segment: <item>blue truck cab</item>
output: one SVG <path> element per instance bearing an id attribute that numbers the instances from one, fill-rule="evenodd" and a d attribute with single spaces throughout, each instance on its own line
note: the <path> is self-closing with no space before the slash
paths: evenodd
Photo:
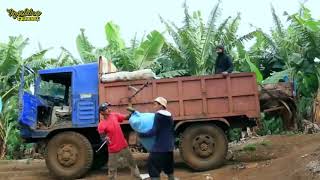
<path id="1" fill-rule="evenodd" d="M 80 177 L 88 171 L 94 163 L 92 162 L 100 156 L 94 152 L 101 142 L 100 137 L 96 130 L 99 121 L 98 106 L 98 63 L 55 68 L 51 69 L 39 70 L 35 76 L 34 89 L 34 93 L 27 92 L 23 92 L 24 83 L 23 79 L 20 89 L 20 110 L 19 120 L 21 137 L 28 142 L 43 143 L 46 145 L 46 162 L 47 166 L 51 172 L 58 177 L 67 178 L 71 179 Z"/>

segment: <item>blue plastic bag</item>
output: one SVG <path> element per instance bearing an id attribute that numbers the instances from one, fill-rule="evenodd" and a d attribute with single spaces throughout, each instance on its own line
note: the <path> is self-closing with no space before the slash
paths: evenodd
<path id="1" fill-rule="evenodd" d="M 155 113 L 141 113 L 137 111 L 133 112 L 129 120 L 130 125 L 134 130 L 135 131 L 139 133 L 143 133 L 147 132 L 152 129 L 153 126 Z M 155 137 L 139 137 L 141 145 L 142 144 L 149 152 L 152 147 L 154 143 L 155 139 Z"/>

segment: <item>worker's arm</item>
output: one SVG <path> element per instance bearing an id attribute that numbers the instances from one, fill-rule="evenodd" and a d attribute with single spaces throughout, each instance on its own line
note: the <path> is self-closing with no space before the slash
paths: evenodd
<path id="1" fill-rule="evenodd" d="M 123 122 L 124 120 L 128 120 L 130 117 L 130 115 L 125 115 L 120 113 L 116 113 L 116 115 L 119 123 L 120 121 L 120 123 Z"/>
<path id="2" fill-rule="evenodd" d="M 106 124 L 102 121 L 100 121 L 100 124 L 99 122 L 97 130 L 99 134 L 102 141 L 106 140 L 107 136 Z"/>
<path id="3" fill-rule="evenodd" d="M 105 123 L 102 121 L 100 121 L 97 128 L 98 133 L 101 135 L 101 134 L 105 134 L 105 128 L 106 130 Z"/>

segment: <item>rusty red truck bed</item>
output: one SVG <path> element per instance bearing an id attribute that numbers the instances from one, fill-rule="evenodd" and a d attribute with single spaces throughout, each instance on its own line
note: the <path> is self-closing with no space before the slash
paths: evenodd
<path id="1" fill-rule="evenodd" d="M 141 87 L 147 82 L 149 82 L 148 86 L 142 89 L 131 101 L 134 108 L 142 112 L 152 112 L 153 100 L 159 96 L 165 97 L 168 101 L 168 109 L 173 115 L 175 120 L 207 119 L 240 116 L 245 116 L 249 118 L 258 118 L 260 114 L 259 99 L 258 90 L 255 75 L 254 73 L 235 73 L 225 77 L 221 75 L 182 77 L 153 80 L 146 80 L 132 81 L 101 83 L 99 85 L 99 94 L 100 102 L 106 101 L 112 104 L 115 111 L 126 113 L 126 108 L 129 104 L 129 99 L 127 98 L 135 92 L 128 87 L 132 86 L 138 89 Z"/>

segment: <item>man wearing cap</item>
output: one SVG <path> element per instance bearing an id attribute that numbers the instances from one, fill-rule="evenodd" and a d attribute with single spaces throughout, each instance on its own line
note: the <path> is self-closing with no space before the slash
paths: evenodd
<path id="1" fill-rule="evenodd" d="M 110 106 L 108 103 L 104 103 L 99 107 L 99 111 L 102 116 L 102 118 L 98 126 L 98 131 L 100 135 L 103 139 L 108 141 L 108 151 L 109 155 L 108 168 L 108 174 L 109 180 L 115 180 L 117 173 L 117 169 L 119 165 L 118 161 L 122 158 L 124 162 L 127 162 L 131 170 L 131 176 L 135 179 L 141 179 L 140 176 L 139 170 L 134 160 L 130 151 L 126 140 L 121 129 L 120 124 L 123 121 L 128 119 L 128 116 L 118 113 L 110 111 Z"/>
<path id="2" fill-rule="evenodd" d="M 232 72 L 233 70 L 233 64 L 231 58 L 227 55 L 225 54 L 225 50 L 223 46 L 222 45 L 218 45 L 216 48 L 216 51 L 218 55 L 216 60 L 215 67 L 215 74 L 223 74 L 225 75 Z"/>
<path id="3" fill-rule="evenodd" d="M 168 180 L 174 180 L 174 159 L 173 155 L 174 145 L 174 125 L 173 120 L 171 114 L 167 109 L 167 101 L 164 97 L 159 97 L 154 100 L 154 107 L 156 111 L 153 127 L 152 129 L 145 133 L 140 133 L 140 136 L 144 137 L 148 137 L 155 136 L 155 142 L 150 150 L 150 154 L 148 160 L 148 173 L 152 180 L 159 180 L 161 171 L 163 171 L 168 176 Z"/>

